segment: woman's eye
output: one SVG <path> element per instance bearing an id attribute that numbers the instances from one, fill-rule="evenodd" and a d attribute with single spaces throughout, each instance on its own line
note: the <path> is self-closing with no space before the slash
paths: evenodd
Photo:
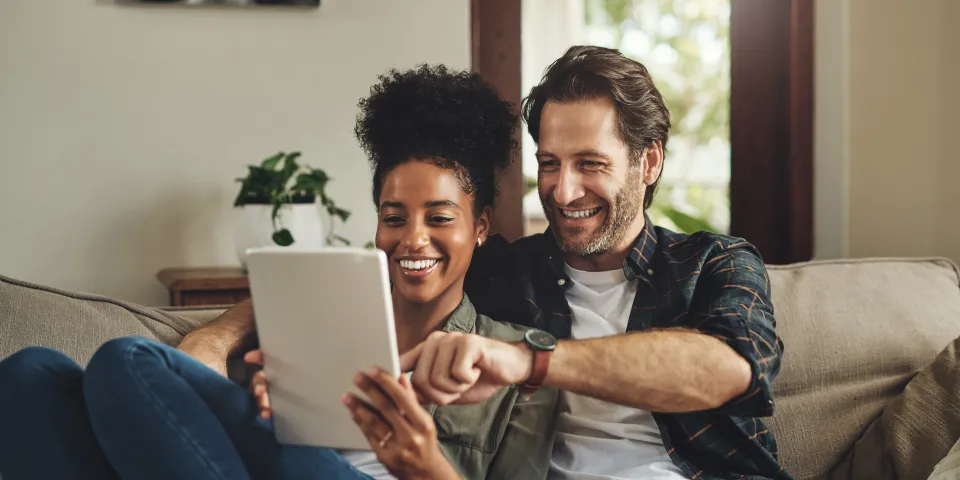
<path id="1" fill-rule="evenodd" d="M 434 216 L 430 218 L 431 222 L 440 224 L 447 223 L 453 221 L 453 218 L 444 216 Z"/>
<path id="2" fill-rule="evenodd" d="M 397 216 L 388 216 L 384 218 L 382 222 L 390 226 L 396 226 L 404 224 L 404 218 Z"/>

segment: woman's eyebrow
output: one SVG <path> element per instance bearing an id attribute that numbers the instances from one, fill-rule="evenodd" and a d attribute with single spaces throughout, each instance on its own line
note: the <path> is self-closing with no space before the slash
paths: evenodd
<path id="1" fill-rule="evenodd" d="M 450 207 L 459 209 L 461 207 L 457 203 L 451 200 L 436 200 L 432 201 L 426 202 L 425 206 L 429 208 L 442 207 Z"/>
<path id="2" fill-rule="evenodd" d="M 400 202 L 392 201 L 385 201 L 381 203 L 380 208 L 381 209 L 391 207 L 389 208 L 394 208 L 403 209 L 404 205 Z"/>

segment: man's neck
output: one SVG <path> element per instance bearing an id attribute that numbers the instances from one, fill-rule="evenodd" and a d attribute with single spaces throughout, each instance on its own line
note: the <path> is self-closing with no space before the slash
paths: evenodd
<path id="1" fill-rule="evenodd" d="M 424 340 L 429 334 L 442 328 L 447 320 L 462 301 L 463 296 L 462 285 L 455 284 L 437 298 L 427 303 L 416 303 L 400 296 L 397 289 L 394 289 L 392 294 L 398 350 L 401 354 L 411 349 Z"/>
<path id="2" fill-rule="evenodd" d="M 616 270 L 622 268 L 623 263 L 634 246 L 638 237 L 642 234 L 645 227 L 645 217 L 641 212 L 631 225 L 627 233 L 616 247 L 600 254 L 585 256 L 581 256 L 571 253 L 564 253 L 564 261 L 571 267 L 579 270 L 588 271 L 607 271 Z"/>

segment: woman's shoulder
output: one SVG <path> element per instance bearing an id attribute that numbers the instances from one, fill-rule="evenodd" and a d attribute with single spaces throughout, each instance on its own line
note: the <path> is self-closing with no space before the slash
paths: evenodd
<path id="1" fill-rule="evenodd" d="M 476 333 L 481 336 L 509 342 L 521 341 L 525 333 L 530 327 L 504 322 L 494 320 L 482 314 L 477 314 L 476 323 Z"/>

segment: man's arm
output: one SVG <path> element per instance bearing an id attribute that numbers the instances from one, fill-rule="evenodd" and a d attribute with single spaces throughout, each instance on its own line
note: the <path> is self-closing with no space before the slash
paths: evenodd
<path id="1" fill-rule="evenodd" d="M 255 327 L 253 310 L 251 301 L 247 300 L 237 304 L 212 321 L 190 332 L 182 339 L 177 348 L 193 357 L 210 368 L 225 376 L 227 375 L 227 359 L 230 355 L 238 352 L 248 346 L 252 346 L 255 336 Z"/>
<path id="2" fill-rule="evenodd" d="M 544 385 L 620 404 L 660 412 L 684 412 L 717 409 L 731 415 L 762 416 L 772 413 L 770 383 L 779 370 L 781 344 L 776 334 L 766 272 L 758 255 L 748 244 L 721 249 L 703 268 L 691 306 L 683 324 L 694 327 L 637 332 L 585 340 L 561 340 L 552 356 Z M 403 366 L 430 373 L 414 374 L 414 382 L 425 398 L 442 403 L 479 401 L 490 385 L 520 384 L 530 376 L 533 354 L 522 344 L 505 344 L 476 336 L 448 335 L 441 339 L 438 335 L 400 359 Z M 455 359 L 446 366 L 435 368 L 432 364 L 441 359 Z"/>
<path id="3" fill-rule="evenodd" d="M 642 332 L 585 340 L 560 341 L 551 359 L 545 385 L 618 404 L 658 412 L 690 412 L 717 408 L 746 391 L 750 382 L 750 365 L 723 342 L 709 336 L 692 331 L 665 330 L 661 331 Z"/>
<path id="4" fill-rule="evenodd" d="M 768 278 L 760 257 L 748 243 L 723 248 L 704 264 L 685 324 L 694 327 L 641 332 L 597 339 L 561 341 L 553 355 L 546 380 L 547 385 L 620 404 L 661 412 L 682 412 L 719 409 L 731 415 L 762 416 L 772 413 L 771 382 L 779 370 L 782 345 L 776 334 Z"/>

